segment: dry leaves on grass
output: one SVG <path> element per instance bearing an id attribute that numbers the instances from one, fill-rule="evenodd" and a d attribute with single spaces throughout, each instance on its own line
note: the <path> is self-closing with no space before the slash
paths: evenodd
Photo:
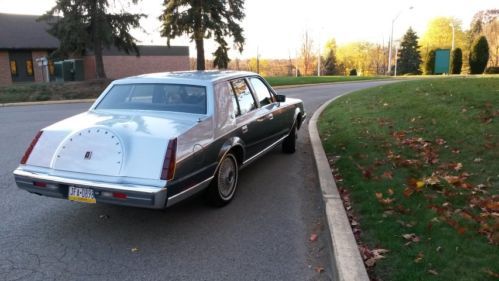
<path id="1" fill-rule="evenodd" d="M 402 236 L 405 240 L 409 241 L 404 245 L 406 246 L 410 245 L 412 243 L 416 243 L 420 242 L 420 238 L 414 233 L 410 233 L 408 234 L 403 234 Z"/>
<path id="2" fill-rule="evenodd" d="M 379 249 L 369 249 L 367 246 L 363 245 L 359 245 L 359 250 L 365 264 L 367 268 L 373 267 L 376 263 L 378 261 L 384 258 L 385 258 L 385 254 L 386 254 L 390 251 L 386 249 L 377 248 Z"/>

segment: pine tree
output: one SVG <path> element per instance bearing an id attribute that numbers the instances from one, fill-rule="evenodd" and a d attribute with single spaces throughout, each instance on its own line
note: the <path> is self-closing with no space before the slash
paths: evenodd
<path id="1" fill-rule="evenodd" d="M 457 48 L 453 50 L 451 56 L 451 74 L 460 74 L 462 69 L 463 60 L 462 59 L 462 50 L 459 48 Z"/>
<path id="2" fill-rule="evenodd" d="M 57 0 L 55 6 L 38 19 L 48 22 L 49 26 L 48 32 L 60 40 L 60 46 L 56 52 L 59 57 L 76 56 L 81 55 L 87 49 L 94 52 L 96 64 L 96 78 L 106 78 L 102 56 L 102 51 L 104 47 L 108 48 L 113 46 L 128 53 L 132 51 L 139 55 L 139 51 L 136 44 L 137 40 L 129 33 L 130 29 L 140 27 L 140 19 L 146 15 L 142 14 L 133 14 L 124 12 L 118 13 L 112 13 L 108 11 L 109 5 L 108 0 Z M 131 0 L 135 5 L 138 0 Z"/>
<path id="3" fill-rule="evenodd" d="M 489 58 L 489 48 L 487 40 L 485 36 L 480 36 L 478 40 L 473 44 L 469 59 L 470 70 L 471 74 L 482 74 L 486 68 Z"/>
<path id="4" fill-rule="evenodd" d="M 205 70 L 204 39 L 209 39 L 213 37 L 218 46 L 217 50 L 213 54 L 215 57 L 214 62 L 214 66 L 220 68 L 226 68 L 230 60 L 228 56 L 229 47 L 225 39 L 228 35 L 234 38 L 234 43 L 239 51 L 242 52 L 244 41 L 243 30 L 239 23 L 245 16 L 243 9 L 244 0 L 164 0 L 164 10 L 160 18 L 162 22 L 161 36 L 166 37 L 168 46 L 171 40 L 184 34 L 190 34 L 190 38 L 195 42 L 197 51 L 197 70 Z"/>
<path id="5" fill-rule="evenodd" d="M 326 48 L 326 57 L 324 62 L 324 66 L 325 74 L 328 75 L 334 75 L 338 73 L 337 65 L 336 50 L 336 42 L 333 38 L 327 43 Z"/>
<path id="6" fill-rule="evenodd" d="M 398 72 L 403 75 L 404 74 L 421 74 L 419 69 L 421 62 L 422 62 L 418 44 L 418 37 L 414 31 L 410 28 L 409 28 L 403 38 L 399 52 L 399 56 L 397 62 L 398 66 Z"/>

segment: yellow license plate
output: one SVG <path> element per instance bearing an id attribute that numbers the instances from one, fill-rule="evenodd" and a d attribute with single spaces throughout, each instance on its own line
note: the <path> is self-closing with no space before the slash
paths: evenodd
<path id="1" fill-rule="evenodd" d="M 87 203 L 96 203 L 96 201 L 93 190 L 89 188 L 85 188 L 73 186 L 69 186 L 68 195 L 68 199 L 72 201 L 82 202 Z"/>

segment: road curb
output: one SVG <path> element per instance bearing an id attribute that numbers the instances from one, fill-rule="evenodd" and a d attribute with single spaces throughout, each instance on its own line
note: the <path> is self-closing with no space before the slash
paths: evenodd
<path id="1" fill-rule="evenodd" d="M 280 89 L 299 88 L 313 86 L 323 86 L 339 84 L 344 84 L 368 82 L 389 81 L 396 80 L 392 78 L 384 78 L 382 79 L 368 79 L 364 80 L 346 81 L 330 82 L 316 83 L 302 84 L 290 85 L 272 86 L 273 89 Z"/>
<path id="2" fill-rule="evenodd" d="M 370 281 L 362 259 L 354 236 L 336 184 L 318 132 L 317 125 L 318 118 L 328 105 L 340 97 L 353 92 L 348 92 L 330 100 L 317 109 L 310 120 L 308 128 L 320 185 L 325 205 L 325 211 L 331 237 L 332 257 L 332 268 L 337 280 L 344 281 Z"/>
<path id="3" fill-rule="evenodd" d="M 83 103 L 90 103 L 95 101 L 95 99 L 76 99 L 72 100 L 58 100 L 50 101 L 30 102 L 26 102 L 6 103 L 0 104 L 0 107 L 6 107 L 23 106 L 40 105 L 61 104 Z"/>

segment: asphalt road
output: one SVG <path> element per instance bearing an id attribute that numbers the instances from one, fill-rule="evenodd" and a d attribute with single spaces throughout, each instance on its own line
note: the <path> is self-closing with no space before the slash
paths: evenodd
<path id="1" fill-rule="evenodd" d="M 306 124 L 300 129 L 297 153 L 290 155 L 282 154 L 279 147 L 241 172 L 239 189 L 233 202 L 224 208 L 216 209 L 207 206 L 199 196 L 162 212 L 151 210 L 105 205 L 90 205 L 34 195 L 16 188 L 11 172 L 16 168 L 25 149 L 38 130 L 54 122 L 87 109 L 90 104 L 63 104 L 13 107 L 0 107 L 0 280 L 330 280 L 332 275 L 329 265 L 329 241 L 315 169 Z M 346 92 L 387 83 L 379 81 L 374 82 L 313 86 L 279 90 L 280 94 L 303 99 L 309 116 L 326 100 Z M 318 241 L 309 241 L 310 234 L 318 234 Z"/>

